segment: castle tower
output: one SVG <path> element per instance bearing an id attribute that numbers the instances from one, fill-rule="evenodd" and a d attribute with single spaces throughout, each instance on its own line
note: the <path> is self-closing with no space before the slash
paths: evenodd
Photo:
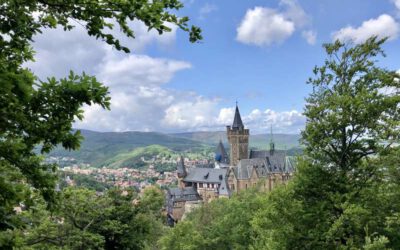
<path id="1" fill-rule="evenodd" d="M 247 159 L 248 157 L 249 130 L 250 129 L 245 129 L 243 124 L 237 104 L 236 103 L 236 107 L 235 114 L 233 124 L 232 126 L 227 126 L 227 134 L 228 140 L 230 144 L 230 165 L 234 166 L 237 165 L 240 159 Z"/>

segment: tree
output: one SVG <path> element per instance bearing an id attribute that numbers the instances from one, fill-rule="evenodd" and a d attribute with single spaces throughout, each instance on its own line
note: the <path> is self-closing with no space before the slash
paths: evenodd
<path id="1" fill-rule="evenodd" d="M 250 222 L 256 212 L 260 206 L 264 202 L 264 198 L 254 189 L 250 189 L 229 199 L 221 198 L 213 201 L 191 212 L 186 219 L 178 223 L 174 228 L 167 232 L 160 240 L 160 249 L 247 249 L 252 241 L 252 232 Z"/>
<path id="2" fill-rule="evenodd" d="M 137 193 L 130 190 L 111 189 L 103 195 L 97 195 L 95 191 L 82 188 L 66 188 L 62 192 L 58 210 L 52 213 L 45 209 L 43 199 L 39 200 L 33 209 L 23 212 L 21 216 L 28 222 L 27 229 L 19 230 L 14 230 L 15 246 L 21 248 L 44 249 L 50 248 L 63 249 L 155 249 L 155 245 L 163 230 L 161 215 L 161 206 L 156 196 L 146 197 L 147 202 L 153 199 L 158 206 L 149 211 L 147 206 L 143 206 L 142 200 Z M 160 193 L 159 189 L 153 191 Z"/>
<path id="3" fill-rule="evenodd" d="M 169 24 L 188 32 L 190 42 L 195 42 L 201 39 L 200 28 L 188 25 L 189 17 L 177 17 L 173 12 L 182 8 L 183 4 L 177 0 L 160 0 L 150 1 L 128 0 L 113 1 L 71 0 L 5 0 L 0 3 L 0 149 L 0 187 L 2 191 L 0 195 L 0 235 L 5 230 L 22 227 L 24 223 L 15 216 L 14 208 L 18 206 L 28 208 L 33 204 L 32 193 L 39 192 L 51 206 L 56 197 L 54 190 L 57 166 L 43 163 L 42 156 L 36 154 L 34 149 L 39 147 L 41 153 L 46 154 L 60 143 L 65 149 L 74 150 L 78 148 L 82 137 L 78 131 L 72 132 L 73 121 L 83 119 L 82 104 L 97 104 L 109 110 L 110 102 L 107 88 L 97 81 L 95 77 L 71 73 L 68 77 L 61 79 L 50 78 L 40 82 L 34 74 L 22 66 L 24 62 L 34 60 L 34 52 L 30 46 L 34 35 L 40 33 L 42 29 L 60 26 L 67 32 L 75 27 L 70 23 L 75 22 L 85 27 L 88 34 L 104 41 L 118 50 L 129 52 L 111 32 L 117 24 L 124 35 L 131 38 L 135 38 L 135 33 L 129 26 L 129 21 L 137 20 L 143 22 L 148 28 L 157 30 L 160 34 L 170 31 Z"/>
<path id="4" fill-rule="evenodd" d="M 315 77 L 308 81 L 313 87 L 313 91 L 307 101 L 305 112 L 307 119 L 306 127 L 302 134 L 302 140 L 306 147 L 305 157 L 300 159 L 296 175 L 285 191 L 280 191 L 281 195 L 275 191 L 267 198 L 268 206 L 260 211 L 253 220 L 255 235 L 254 247 L 262 247 L 278 246 L 283 249 L 373 249 L 387 247 L 398 248 L 398 214 L 400 210 L 398 199 L 398 182 L 392 177 L 398 175 L 400 161 L 398 157 L 400 116 L 399 111 L 400 98 L 399 93 L 400 77 L 396 72 L 377 67 L 376 56 L 384 55 L 381 47 L 385 40 L 372 37 L 362 44 L 352 46 L 338 42 L 324 45 L 328 57 L 323 66 L 314 68 Z"/>
<path id="5" fill-rule="evenodd" d="M 190 42 L 195 42 L 202 39 L 200 29 L 195 26 L 188 27 L 189 17 L 179 17 L 169 11 L 179 10 L 184 6 L 179 0 L 158 0 L 154 1 L 122 0 L 115 1 L 79 0 L 4 0 L 0 7 L 0 22 L 1 24 L 0 29 L 1 65 L 13 66 L 15 68 L 20 67 L 21 63 L 33 59 L 33 52 L 30 48 L 30 43 L 34 35 L 41 32 L 42 28 L 55 28 L 59 25 L 66 30 L 70 30 L 75 27 L 70 23 L 73 21 L 80 25 L 84 26 L 89 35 L 100 39 L 113 46 L 118 50 L 129 52 L 129 49 L 120 44 L 119 40 L 112 35 L 111 31 L 117 24 L 124 35 L 131 38 L 135 38 L 135 33 L 129 26 L 129 21 L 137 20 L 141 21 L 147 26 L 149 30 L 153 29 L 157 30 L 160 34 L 171 31 L 168 23 L 176 26 L 185 31 L 189 32 L 189 38 Z"/>
<path id="6" fill-rule="evenodd" d="M 308 83 L 313 86 L 313 91 L 308 98 L 304 114 L 307 118 L 306 127 L 302 134 L 302 140 L 306 147 L 307 155 L 320 162 L 331 166 L 336 170 L 346 173 L 355 172 L 351 175 L 354 181 L 361 173 L 358 167 L 362 160 L 377 154 L 390 147 L 394 142 L 398 142 L 400 133 L 399 129 L 400 121 L 398 105 L 400 101 L 399 89 L 400 85 L 399 80 L 400 76 L 396 72 L 381 68 L 376 65 L 375 58 L 380 55 L 385 56 L 381 47 L 386 39 L 379 40 L 374 36 L 364 43 L 351 47 L 338 41 L 332 44 L 324 44 L 328 57 L 323 66 L 314 68 L 315 78 L 310 78 Z M 386 93 L 387 88 L 393 90 L 391 94 Z"/>

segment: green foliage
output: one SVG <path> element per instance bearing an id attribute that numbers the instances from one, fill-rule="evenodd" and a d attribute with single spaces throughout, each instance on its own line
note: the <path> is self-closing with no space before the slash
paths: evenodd
<path id="1" fill-rule="evenodd" d="M 152 145 L 150 146 L 137 148 L 131 152 L 119 154 L 109 159 L 104 162 L 104 166 L 112 168 L 127 167 L 138 168 L 138 165 L 144 163 L 141 159 L 143 156 L 145 160 L 150 160 L 156 156 L 163 157 L 173 154 L 171 150 L 165 147 L 158 145 Z M 177 153 L 176 158 L 179 157 Z"/>
<path id="2" fill-rule="evenodd" d="M 19 247 L 38 249 L 50 248 L 59 249 L 134 249 L 153 248 L 158 238 L 163 231 L 161 209 L 164 202 L 161 190 L 154 188 L 146 191 L 142 199 L 132 190 L 124 191 L 114 189 L 110 190 L 103 196 L 98 196 L 94 191 L 80 188 L 68 188 L 62 191 L 59 207 L 56 213 L 50 213 L 40 204 L 30 211 L 24 212 L 21 216 L 28 220 L 30 226 L 23 230 L 19 230 L 15 236 L 19 241 Z M 137 202 L 133 203 L 136 198 Z"/>
<path id="3" fill-rule="evenodd" d="M 310 78 L 309 82 L 313 87 L 313 92 L 307 99 L 305 114 L 307 118 L 306 128 L 302 135 L 307 152 L 309 156 L 325 164 L 331 164 L 345 173 L 353 172 L 353 180 L 366 173 L 359 172 L 359 163 L 368 156 L 379 153 L 387 148 L 399 139 L 399 133 L 400 119 L 398 109 L 400 98 L 399 93 L 385 94 L 387 88 L 400 88 L 399 76 L 396 72 L 380 68 L 375 64 L 376 56 L 384 55 L 381 46 L 387 39 L 379 40 L 374 36 L 361 45 L 349 47 L 338 41 L 332 44 L 324 45 L 328 58 L 323 66 L 314 68 L 315 78 Z"/>
<path id="4" fill-rule="evenodd" d="M 72 123 L 83 118 L 82 104 L 92 105 L 96 104 L 106 109 L 111 105 L 107 89 L 93 77 L 85 74 L 77 75 L 71 72 L 68 77 L 61 79 L 50 78 L 40 82 L 31 71 L 23 68 L 23 63 L 34 60 L 34 52 L 30 45 L 34 37 L 44 29 L 61 26 L 65 31 L 75 28 L 70 22 L 75 22 L 85 27 L 88 34 L 109 44 L 118 50 L 129 52 L 111 33 L 116 24 L 126 37 L 135 38 L 135 32 L 129 28 L 129 22 L 135 20 L 142 21 L 150 30 L 155 29 L 160 34 L 171 31 L 170 25 L 175 25 L 189 33 L 189 42 L 195 42 L 201 39 L 200 28 L 188 25 L 189 17 L 177 17 L 174 12 L 182 8 L 183 4 L 176 0 L 158 0 L 152 1 L 126 0 L 110 1 L 74 0 L 5 0 L 0 3 L 0 161 L 0 248 L 9 244 L 13 229 L 22 228 L 25 224 L 15 212 L 13 207 L 22 206 L 25 210 L 35 206 L 33 197 L 38 191 L 51 208 L 57 197 L 54 188 L 57 178 L 55 165 L 42 163 L 43 157 L 37 154 L 38 146 L 41 154 L 47 154 L 58 145 L 67 150 L 75 150 L 79 148 L 82 137 L 79 131 L 72 131 Z M 76 235 L 76 240 L 71 240 L 71 244 L 86 239 L 95 244 L 85 246 L 89 248 L 97 248 L 103 240 L 84 231 Z"/>
<path id="5" fill-rule="evenodd" d="M 60 189 L 62 189 L 68 186 L 68 185 L 65 181 L 65 176 L 69 176 L 74 182 L 77 187 L 81 187 L 100 192 L 102 192 L 111 188 L 113 186 L 106 183 L 101 182 L 95 179 L 93 176 L 89 175 L 79 174 L 75 174 L 71 172 L 62 172 L 62 174 L 60 182 Z"/>
<path id="6" fill-rule="evenodd" d="M 201 34 L 201 30 L 197 27 L 188 25 L 189 17 L 179 17 L 171 12 L 181 9 L 183 5 L 180 1 L 174 0 L 139 1 L 130 1 L 120 0 L 116 1 L 68 0 L 61 1 L 57 0 L 8 0 L 1 3 L 0 10 L 1 14 L 0 21 L 0 46 L 2 49 L 0 60 L 2 66 L 5 61 L 9 66 L 18 67 L 25 61 L 29 61 L 33 59 L 33 52 L 30 48 L 30 43 L 34 35 L 41 32 L 43 28 L 55 28 L 60 25 L 66 31 L 73 29 L 72 20 L 86 28 L 88 35 L 93 36 L 111 45 L 117 49 L 125 52 L 129 52 L 128 48 L 121 45 L 119 40 L 111 32 L 117 24 L 120 30 L 126 37 L 135 38 L 135 33 L 129 26 L 129 22 L 135 20 L 141 20 L 150 30 L 154 29 L 160 34 L 172 31 L 168 24 L 172 24 L 189 33 L 189 38 L 190 42 L 195 42 L 202 39 Z"/>
<path id="7" fill-rule="evenodd" d="M 309 81 L 314 89 L 307 102 L 305 113 L 307 120 L 306 128 L 302 135 L 306 148 L 306 157 L 300 161 L 296 175 L 284 193 L 274 191 L 269 197 L 270 207 L 258 213 L 254 220 L 256 236 L 255 246 L 282 249 L 381 249 L 387 247 L 398 247 L 397 221 L 396 214 L 400 211 L 398 182 L 392 178 L 398 174 L 400 161 L 398 157 L 399 129 L 399 109 L 400 97 L 395 90 L 391 95 L 382 90 L 386 88 L 399 88 L 399 74 L 376 66 L 374 57 L 382 53 L 380 46 L 385 41 L 371 38 L 363 44 L 349 47 L 339 42 L 325 45 L 328 56 L 324 66 L 315 68 L 316 78 Z M 270 200 L 276 195 L 280 195 L 276 201 Z M 273 224 L 283 225 L 275 228 Z M 283 240 L 277 235 L 283 235 Z M 289 208 L 287 212 L 283 207 Z"/>
<path id="8" fill-rule="evenodd" d="M 102 86 L 95 78 L 86 75 L 78 76 L 71 73 L 68 77 L 58 81 L 52 78 L 45 82 L 36 82 L 32 73 L 26 70 L 7 71 L 0 69 L 0 83 L 2 87 L 0 91 L 0 109 L 1 113 L 0 126 L 0 166 L 2 173 L 0 180 L 0 186 L 2 187 L 0 211 L 0 230 L 17 227 L 16 222 L 9 219 L 13 217 L 13 208 L 23 202 L 28 208 L 31 204 L 30 193 L 32 187 L 38 190 L 46 201 L 54 201 L 56 196 L 54 192 L 54 185 L 57 178 L 55 165 L 42 163 L 42 158 L 33 151 L 38 144 L 42 145 L 40 149 L 41 153 L 47 153 L 58 144 L 70 150 L 78 148 L 81 137 L 78 131 L 71 133 L 73 120 L 82 119 L 81 104 L 99 104 L 105 108 L 109 107 L 108 89 Z"/>
<path id="9" fill-rule="evenodd" d="M 264 199 L 254 190 L 250 190 L 230 199 L 218 199 L 206 204 L 190 213 L 187 219 L 177 224 L 175 228 L 167 232 L 165 236 L 160 241 L 161 249 L 247 249 L 252 241 L 252 232 L 250 224 L 251 219 L 262 203 Z"/>

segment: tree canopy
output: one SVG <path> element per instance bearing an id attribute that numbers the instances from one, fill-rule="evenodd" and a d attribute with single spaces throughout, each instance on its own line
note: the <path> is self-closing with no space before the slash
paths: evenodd
<path id="1" fill-rule="evenodd" d="M 34 37 L 45 29 L 61 27 L 66 31 L 73 29 L 75 25 L 82 25 L 89 35 L 101 40 L 119 50 L 129 53 L 129 49 L 119 42 L 112 32 L 117 27 L 126 37 L 135 39 L 135 32 L 130 25 L 130 21 L 141 21 L 150 30 L 155 30 L 160 34 L 171 31 L 172 24 L 189 34 L 189 42 L 196 42 L 202 38 L 200 28 L 189 25 L 189 17 L 180 17 L 176 14 L 183 6 L 182 2 L 175 0 L 155 0 L 151 1 L 129 0 L 108 1 L 86 0 L 3 0 L 0 5 L 0 169 L 0 248 L 4 231 L 25 227 L 24 221 L 14 212 L 15 208 L 29 209 L 35 205 L 35 193 L 40 193 L 46 202 L 48 208 L 52 208 L 57 197 L 54 190 L 57 178 L 56 165 L 43 163 L 43 156 L 35 153 L 38 148 L 42 154 L 46 154 L 58 145 L 70 150 L 78 149 L 82 138 L 79 131 L 72 131 L 74 121 L 83 119 L 82 105 L 99 105 L 105 109 L 110 108 L 110 99 L 108 89 L 94 77 L 84 74 L 78 75 L 72 72 L 65 78 L 57 79 L 50 77 L 45 80 L 39 80 L 34 73 L 23 67 L 25 62 L 34 60 L 35 51 L 31 47 Z"/>

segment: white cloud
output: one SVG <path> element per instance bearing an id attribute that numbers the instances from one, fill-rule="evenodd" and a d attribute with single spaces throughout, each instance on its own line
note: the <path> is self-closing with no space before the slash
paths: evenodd
<path id="1" fill-rule="evenodd" d="M 175 73 L 181 70 L 190 68 L 191 64 L 187 62 L 160 58 L 155 58 L 145 55 L 138 55 L 132 54 L 121 57 L 111 52 L 109 56 L 105 57 L 100 65 L 97 66 L 97 76 L 103 81 L 107 83 L 111 86 L 115 86 L 122 87 L 126 90 L 133 86 L 157 86 L 169 82 Z"/>
<path id="2" fill-rule="evenodd" d="M 217 11 L 218 9 L 218 7 L 214 4 L 207 3 L 201 7 L 199 11 L 199 17 L 200 19 L 204 19 L 206 16 L 212 12 Z"/>
<path id="3" fill-rule="evenodd" d="M 233 116 L 234 118 L 235 108 L 233 107 L 229 108 L 224 108 L 220 109 L 219 114 L 217 118 L 217 124 L 225 125 L 229 125 L 232 122 Z"/>
<path id="4" fill-rule="evenodd" d="M 98 106 L 84 106 L 84 120 L 75 123 L 75 127 L 103 131 L 126 131 L 130 130 L 147 131 L 159 131 L 164 132 L 198 130 L 222 130 L 233 121 L 234 107 L 222 107 L 219 99 L 205 97 L 193 92 L 182 91 L 169 88 L 168 85 L 180 71 L 189 70 L 192 66 L 190 62 L 165 58 L 157 58 L 146 55 L 134 54 L 124 54 L 88 36 L 82 28 L 78 27 L 74 31 L 66 32 L 58 29 L 44 31 L 43 35 L 35 37 L 34 47 L 37 51 L 36 62 L 27 64 L 32 70 L 42 78 L 49 76 L 65 76 L 71 68 L 79 73 L 83 70 L 94 75 L 109 88 L 111 99 L 111 111 L 107 111 Z M 272 112 L 278 131 L 297 132 L 297 117 L 290 112 Z M 254 110 L 247 115 L 241 114 L 246 124 L 254 133 L 259 132 L 265 122 L 273 117 L 259 110 Z M 129 45 L 144 50 L 146 46 L 152 43 L 163 44 L 173 43 L 174 38 L 162 38 L 157 35 L 143 34 L 139 30 L 136 34 L 139 39 Z"/>
<path id="5" fill-rule="evenodd" d="M 267 131 L 270 127 L 272 125 L 275 131 L 279 133 L 299 133 L 302 128 L 303 130 L 305 123 L 305 119 L 304 115 L 300 112 L 295 110 L 278 112 L 268 109 L 262 111 L 258 109 L 254 109 L 249 115 L 243 117 L 243 122 L 251 129 L 255 132 L 259 133 Z"/>
<path id="6" fill-rule="evenodd" d="M 274 43 L 281 43 L 289 37 L 290 37 L 295 30 L 295 24 L 291 21 L 285 18 L 283 15 L 272 9 L 260 7 L 256 7 L 247 11 L 245 16 L 241 23 L 237 29 L 237 35 L 236 39 L 241 42 L 247 44 L 253 44 L 259 46 L 266 46 L 270 45 Z"/>
<path id="7" fill-rule="evenodd" d="M 393 0 L 391 1 L 395 4 L 396 8 L 400 10 L 400 0 Z"/>
<path id="8" fill-rule="evenodd" d="M 285 10 L 281 13 L 285 16 L 284 17 L 291 21 L 295 24 L 296 28 L 301 28 L 307 25 L 311 22 L 311 18 L 308 16 L 304 10 L 299 4 L 297 0 L 281 0 L 280 2 L 280 6 L 282 6 Z"/>
<path id="9" fill-rule="evenodd" d="M 376 19 L 371 19 L 363 22 L 361 26 L 356 28 L 349 26 L 341 29 L 333 33 L 333 39 L 336 40 L 347 41 L 351 41 L 355 43 L 361 43 L 363 42 L 372 36 L 378 36 L 378 38 L 383 38 L 388 37 L 388 40 L 393 40 L 397 38 L 400 30 L 399 25 L 394 18 L 387 14 L 383 14 Z"/>
<path id="10" fill-rule="evenodd" d="M 182 130 L 193 131 L 224 130 L 226 125 L 231 125 L 233 121 L 235 109 L 234 107 L 224 108 L 220 109 L 217 116 L 217 101 L 204 100 L 200 98 L 192 102 L 183 102 L 176 105 L 172 105 L 167 111 L 163 121 L 166 127 L 167 126 L 178 128 Z M 280 133 L 299 133 L 304 127 L 306 119 L 303 114 L 295 110 L 278 112 L 268 109 L 262 111 L 259 109 L 254 109 L 247 115 L 242 112 L 242 119 L 246 128 L 250 129 L 252 133 L 264 133 L 269 130 L 271 124 L 274 128 L 274 131 Z"/>
<path id="11" fill-rule="evenodd" d="M 61 28 L 44 30 L 42 34 L 35 36 L 33 46 L 36 52 L 35 58 L 36 62 L 30 62 L 25 65 L 32 69 L 39 77 L 44 78 L 51 76 L 62 77 L 68 75 L 70 70 L 80 72 L 84 71 L 88 73 L 93 74 L 96 67 L 103 59 L 109 55 L 123 55 L 123 52 L 117 52 L 109 46 L 93 37 L 89 36 L 84 28 L 77 24 L 73 30 L 66 32 Z M 155 43 L 163 47 L 170 46 L 174 43 L 176 35 L 176 26 L 171 26 L 172 31 L 165 33 L 161 36 L 154 30 L 148 32 L 146 26 L 140 22 L 136 21 L 129 24 L 135 31 L 135 39 L 130 39 L 123 36 L 120 32 L 116 31 L 111 32 L 118 38 L 121 39 L 121 44 L 128 47 L 135 53 L 142 52 L 150 44 Z"/>
<path id="12" fill-rule="evenodd" d="M 298 29 L 302 29 L 310 25 L 311 19 L 300 6 L 296 0 L 281 0 L 279 5 L 282 10 L 263 7 L 256 7 L 253 9 L 248 9 L 245 15 L 237 29 L 237 33 L 236 40 L 245 44 L 250 44 L 258 46 L 269 46 L 273 44 L 279 44 L 287 39 Z M 308 31 L 307 41 L 315 41 L 316 33 L 309 33 Z"/>
<path id="13" fill-rule="evenodd" d="M 162 123 L 169 127 L 177 129 L 194 130 L 206 130 L 211 127 L 215 127 L 215 123 L 214 119 L 212 119 L 217 110 L 217 101 L 208 99 L 202 97 L 198 97 L 193 100 L 189 100 L 181 102 L 176 103 L 167 108 Z"/>
<path id="14" fill-rule="evenodd" d="M 306 30 L 302 32 L 303 39 L 304 38 L 307 42 L 307 43 L 311 45 L 315 45 L 316 41 L 317 33 L 315 31 L 311 30 Z"/>

